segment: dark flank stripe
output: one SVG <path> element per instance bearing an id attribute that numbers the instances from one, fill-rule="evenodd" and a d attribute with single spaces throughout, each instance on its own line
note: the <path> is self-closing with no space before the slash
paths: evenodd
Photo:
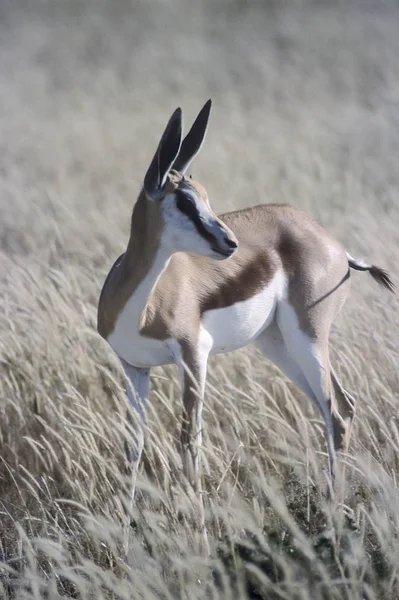
<path id="1" fill-rule="evenodd" d="M 183 190 L 177 189 L 175 193 L 177 200 L 177 208 L 189 218 L 194 224 L 199 234 L 205 239 L 212 244 L 215 240 L 215 237 L 210 233 L 207 230 L 204 226 L 199 214 L 199 212 L 193 201 L 187 196 Z"/>
<path id="2" fill-rule="evenodd" d="M 277 266 L 275 260 L 266 252 L 258 255 L 252 260 L 235 272 L 229 277 L 224 277 L 219 280 L 217 286 L 210 289 L 207 295 L 204 290 L 200 297 L 200 310 L 201 316 L 207 311 L 229 307 L 239 302 L 245 301 L 253 297 L 269 285 L 277 270 Z"/>

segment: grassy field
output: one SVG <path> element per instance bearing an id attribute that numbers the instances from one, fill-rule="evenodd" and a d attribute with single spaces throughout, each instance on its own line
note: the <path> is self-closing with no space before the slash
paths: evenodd
<path id="1" fill-rule="evenodd" d="M 0 599 L 30 600 L 68 598 L 91 599 L 331 599 L 399 599 L 399 444 L 398 305 L 396 297 L 376 286 L 367 274 L 353 273 L 351 297 L 336 322 L 331 337 L 334 366 L 344 385 L 359 400 L 346 472 L 345 505 L 335 512 L 325 501 L 327 460 L 320 416 L 276 368 L 251 349 L 211 359 L 205 403 L 203 469 L 204 500 L 211 555 L 204 557 L 198 524 L 199 503 L 182 480 L 178 446 L 181 407 L 177 374 L 175 368 L 154 369 L 145 451 L 127 556 L 123 555 L 123 492 L 126 482 L 123 445 L 126 402 L 119 362 L 96 332 L 96 305 L 105 274 L 127 243 L 131 210 L 162 128 L 175 106 L 182 105 L 187 127 L 205 101 L 212 96 L 214 107 L 207 143 L 192 172 L 207 188 L 213 208 L 218 212 L 269 201 L 288 202 L 306 210 L 346 245 L 349 252 L 386 268 L 398 283 L 399 203 L 399 11 L 394 2 L 371 0 L 195 0 L 131 0 L 6 0 L 0 6 L 0 189 L 0 390 Z"/>

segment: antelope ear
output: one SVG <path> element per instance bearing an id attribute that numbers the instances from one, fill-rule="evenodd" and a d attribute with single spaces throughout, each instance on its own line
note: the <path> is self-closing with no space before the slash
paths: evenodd
<path id="1" fill-rule="evenodd" d="M 180 106 L 174 112 L 170 118 L 158 146 L 157 150 L 145 176 L 144 181 L 144 191 L 149 199 L 157 200 L 161 198 L 163 194 L 163 189 L 167 179 L 170 170 L 180 150 L 182 133 L 182 112 Z"/>
<path id="2" fill-rule="evenodd" d="M 173 169 L 182 173 L 183 174 L 186 172 L 192 161 L 199 152 L 202 146 L 206 133 L 212 102 L 210 98 L 201 110 L 187 135 L 182 143 L 180 151 L 173 165 Z"/>

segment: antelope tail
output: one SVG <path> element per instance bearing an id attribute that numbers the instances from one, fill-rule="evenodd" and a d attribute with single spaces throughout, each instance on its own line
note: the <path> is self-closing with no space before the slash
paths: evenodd
<path id="1" fill-rule="evenodd" d="M 354 258 L 347 253 L 349 267 L 356 270 L 363 271 L 368 271 L 375 281 L 379 284 L 383 286 L 391 292 L 395 293 L 395 286 L 390 278 L 388 272 L 374 265 L 367 265 L 362 261 Z"/>

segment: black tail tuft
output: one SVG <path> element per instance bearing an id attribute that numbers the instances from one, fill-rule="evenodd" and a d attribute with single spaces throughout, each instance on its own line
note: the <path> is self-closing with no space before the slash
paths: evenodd
<path id="1" fill-rule="evenodd" d="M 348 261 L 350 268 L 357 270 L 364 271 L 369 271 L 370 274 L 377 283 L 383 286 L 391 292 L 395 293 L 395 286 L 391 279 L 386 271 L 374 265 L 370 266 L 366 264 L 362 261 L 355 259 L 347 253 Z"/>
<path id="2" fill-rule="evenodd" d="M 370 274 L 377 283 L 384 286 L 385 288 L 394 293 L 395 293 L 395 286 L 391 279 L 386 271 L 378 267 L 373 265 L 368 269 Z"/>

